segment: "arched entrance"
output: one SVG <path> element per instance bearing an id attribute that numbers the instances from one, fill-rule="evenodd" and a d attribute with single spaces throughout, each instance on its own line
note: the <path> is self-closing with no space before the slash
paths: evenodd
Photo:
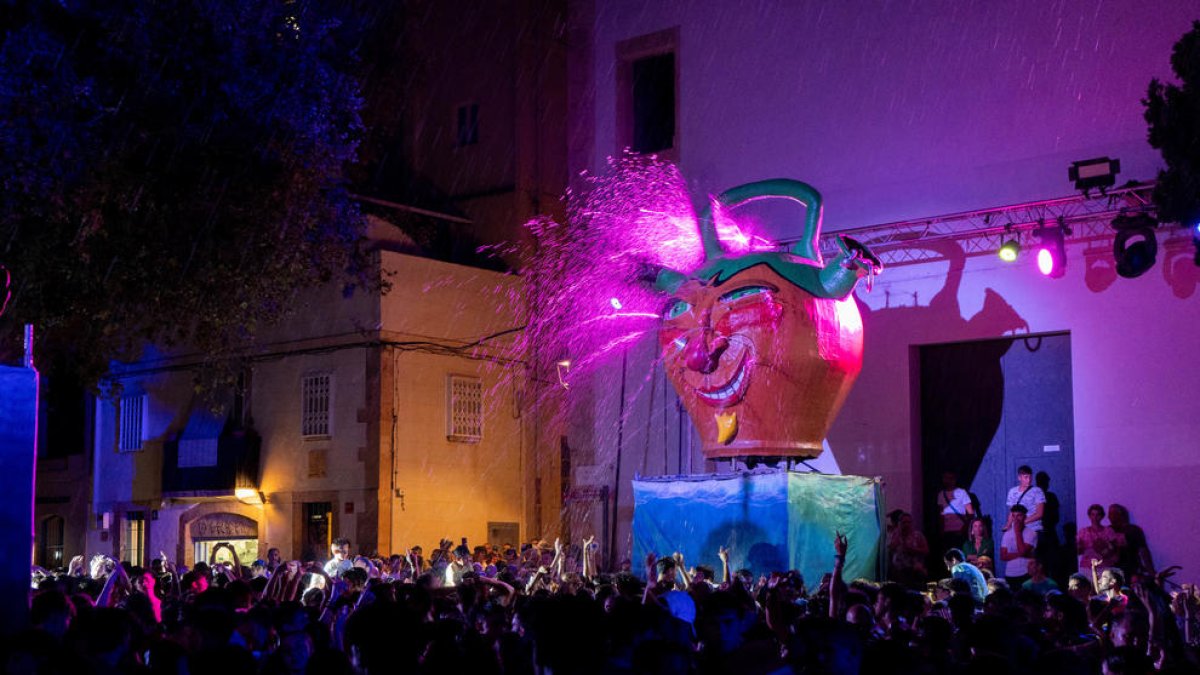
<path id="1" fill-rule="evenodd" d="M 228 543 L 233 546 L 242 564 L 248 565 L 260 557 L 259 545 L 262 540 L 259 513 L 245 513 L 253 507 L 224 503 L 199 505 L 181 515 L 180 529 L 183 534 L 180 544 L 179 558 L 193 566 L 200 561 L 208 562 L 213 547 L 220 543 Z M 223 558 L 227 555 L 223 552 L 218 555 Z"/>

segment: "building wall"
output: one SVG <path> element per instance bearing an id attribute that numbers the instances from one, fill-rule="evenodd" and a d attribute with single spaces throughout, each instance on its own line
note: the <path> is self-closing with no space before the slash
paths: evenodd
<path id="1" fill-rule="evenodd" d="M 715 1 L 572 3 L 572 13 L 591 37 L 583 57 L 572 56 L 572 123 L 575 133 L 571 169 L 598 169 L 617 148 L 614 60 L 616 42 L 678 25 L 680 30 L 679 159 L 696 198 L 748 181 L 783 176 L 809 181 L 825 194 L 825 231 L 1068 195 L 1067 166 L 1071 161 L 1106 155 L 1122 159 L 1122 179 L 1152 179 L 1161 160 L 1147 144 L 1140 100 L 1151 77 L 1168 77 L 1171 46 L 1200 13 L 1197 3 L 975 2 L 797 4 L 741 11 Z M 843 472 L 884 476 L 888 506 L 920 510 L 923 499 L 913 442 L 912 346 L 1025 332 L 1070 331 L 1073 363 L 1077 523 L 1090 502 L 1124 502 L 1147 531 L 1158 565 L 1185 564 L 1197 556 L 1197 530 L 1171 516 L 1200 506 L 1185 478 L 1198 469 L 1192 439 L 1200 429 L 1191 408 L 1200 388 L 1200 365 L 1188 338 L 1200 325 L 1193 265 L 1161 250 L 1158 265 L 1139 280 L 1119 280 L 1097 293 L 1084 280 L 1085 254 L 1073 245 L 1065 279 L 1042 279 L 1028 262 L 1004 268 L 990 256 L 965 260 L 959 282 L 947 262 L 888 269 L 869 295 L 860 290 L 867 342 L 863 374 L 828 439 Z M 624 465 L 656 462 L 673 413 L 651 413 L 649 379 L 641 376 L 626 398 Z M 599 389 L 593 435 L 577 443 L 594 443 L 600 464 L 615 464 L 615 415 L 615 380 L 605 376 Z M 642 359 L 630 372 L 649 373 L 650 348 L 630 352 Z M 797 234 L 779 227 L 766 233 L 777 237 Z"/>
<path id="2" fill-rule="evenodd" d="M 381 405 L 380 413 L 381 471 L 380 512 L 393 517 L 381 522 L 380 538 L 389 537 L 393 551 L 419 544 L 427 550 L 441 539 L 467 536 L 473 544 L 486 541 L 488 522 L 518 523 L 522 536 L 537 536 L 538 524 L 529 521 L 533 510 L 530 497 L 537 470 L 525 369 L 517 341 L 525 316 L 520 278 L 426 259 L 385 253 L 384 268 L 392 272 L 393 291 L 383 298 L 381 312 L 384 337 L 389 343 L 380 361 Z M 481 378 L 484 416 L 482 440 L 477 443 L 451 442 L 447 437 L 447 387 L 450 374 Z M 451 347 L 459 352 L 432 347 L 431 342 Z M 382 474 L 391 468 L 395 480 Z"/>
<path id="3" fill-rule="evenodd" d="M 277 546 L 287 556 L 302 555 L 305 502 L 332 503 L 331 537 L 347 536 L 358 551 L 390 553 L 394 544 L 435 546 L 440 538 L 465 535 L 478 543 L 486 539 L 489 522 L 505 522 L 527 528 L 527 467 L 533 454 L 521 399 L 526 383 L 516 339 L 524 322 L 520 278 L 383 251 L 380 262 L 393 287 L 388 295 L 358 293 L 346 299 L 338 288 L 318 288 L 304 294 L 287 320 L 267 331 L 253 349 L 246 414 L 262 440 L 259 486 L 266 504 L 246 506 L 229 496 L 164 500 L 161 487 L 163 444 L 185 427 L 195 399 L 191 367 L 175 368 L 187 359 L 153 359 L 125 368 L 120 379 L 123 395 L 146 394 L 145 441 L 140 452 L 117 452 L 117 408 L 111 400 L 97 400 L 93 513 L 112 513 L 109 529 L 101 531 L 93 518 L 88 550 L 118 552 L 121 517 L 128 509 L 147 512 L 147 550 L 155 556 L 160 549 L 190 562 L 189 523 L 201 515 L 220 510 L 244 515 L 259 523 L 260 553 Z M 479 443 L 452 443 L 446 439 L 447 375 L 479 376 L 484 386 L 484 435 Z M 318 373 L 331 375 L 330 434 L 315 438 L 302 435 L 302 377 Z"/>
<path id="4" fill-rule="evenodd" d="M 63 518 L 63 560 L 57 562 L 65 567 L 73 556 L 84 554 L 85 536 L 89 520 L 90 487 L 89 480 L 88 452 L 61 457 L 41 459 L 37 463 L 34 524 L 34 536 L 39 539 L 42 534 L 42 524 L 46 519 L 57 516 Z M 34 552 L 35 563 L 51 570 L 57 561 L 40 559 L 40 538 Z"/>
<path id="5" fill-rule="evenodd" d="M 565 150 L 565 46 L 561 37 L 566 1 L 490 0 L 442 0 L 405 3 L 402 58 L 409 69 L 404 86 L 402 156 L 409 165 L 412 190 L 450 202 L 472 221 L 467 230 L 477 241 L 489 244 L 521 238 L 521 225 L 536 213 L 561 211 L 558 200 L 566 183 Z M 478 142 L 462 146 L 457 143 L 459 107 L 478 105 Z"/>
<path id="6" fill-rule="evenodd" d="M 252 411 L 256 427 L 263 439 L 260 474 L 260 488 L 266 496 L 267 545 L 298 556 L 301 542 L 294 541 L 295 529 L 301 520 L 303 502 L 332 502 L 334 516 L 331 524 L 333 537 L 346 536 L 357 546 L 371 546 L 374 532 L 360 534 L 358 519 L 372 505 L 379 477 L 368 469 L 368 457 L 379 450 L 368 445 L 365 424 L 367 409 L 367 347 L 356 347 L 320 354 L 298 355 L 274 362 L 265 362 L 255 367 Z M 309 438 L 302 436 L 302 378 L 309 373 L 328 373 L 332 376 L 331 431 L 329 437 Z"/>

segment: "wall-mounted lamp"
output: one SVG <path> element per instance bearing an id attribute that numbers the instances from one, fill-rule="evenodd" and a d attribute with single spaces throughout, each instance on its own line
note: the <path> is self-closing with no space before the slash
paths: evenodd
<path id="1" fill-rule="evenodd" d="M 235 497 L 242 503 L 250 505 L 262 505 L 266 503 L 266 499 L 264 493 L 257 489 L 246 487 L 240 487 L 235 489 Z"/>
<path id="2" fill-rule="evenodd" d="M 569 389 L 569 386 L 564 377 L 564 371 L 569 374 L 570 368 L 572 364 L 569 359 L 564 359 L 556 362 L 556 370 L 559 384 L 565 389 Z"/>

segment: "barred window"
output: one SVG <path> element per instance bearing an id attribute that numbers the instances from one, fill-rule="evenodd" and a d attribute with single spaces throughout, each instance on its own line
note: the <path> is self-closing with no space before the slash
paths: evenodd
<path id="1" fill-rule="evenodd" d="M 452 441 L 472 443 L 478 442 L 482 439 L 483 425 L 483 396 L 481 378 L 456 375 L 450 375 L 448 379 L 447 392 L 447 438 Z"/>
<path id="2" fill-rule="evenodd" d="M 331 435 L 330 422 L 331 374 L 313 374 L 304 377 L 302 387 L 302 435 L 306 437 L 319 437 Z"/>
<path id="3" fill-rule="evenodd" d="M 123 451 L 141 451 L 143 443 L 143 427 L 145 407 L 145 395 L 140 395 L 121 397 L 119 405 L 119 433 L 118 450 Z"/>

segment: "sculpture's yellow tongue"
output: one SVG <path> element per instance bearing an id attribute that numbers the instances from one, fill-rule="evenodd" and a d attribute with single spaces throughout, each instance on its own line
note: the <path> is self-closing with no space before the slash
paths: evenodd
<path id="1" fill-rule="evenodd" d="M 718 431 L 717 441 L 722 444 L 726 444 L 733 440 L 737 433 L 738 429 L 737 415 L 736 412 L 724 412 L 715 414 L 715 418 Z"/>

